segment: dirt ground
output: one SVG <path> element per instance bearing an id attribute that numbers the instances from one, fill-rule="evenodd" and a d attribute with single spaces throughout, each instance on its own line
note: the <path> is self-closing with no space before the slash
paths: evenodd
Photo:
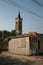
<path id="1" fill-rule="evenodd" d="M 3 52 L 1 53 L 0 54 L 0 65 L 43 65 L 43 56 L 29 56 L 17 55 L 12 54 L 8 52 Z"/>

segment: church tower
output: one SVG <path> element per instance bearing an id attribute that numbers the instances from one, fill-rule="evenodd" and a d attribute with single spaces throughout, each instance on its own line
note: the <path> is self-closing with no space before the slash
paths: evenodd
<path id="1" fill-rule="evenodd" d="M 22 19 L 20 15 L 20 12 L 18 12 L 18 15 L 16 19 L 16 23 L 15 27 L 16 33 L 17 35 L 21 35 L 22 33 Z"/>

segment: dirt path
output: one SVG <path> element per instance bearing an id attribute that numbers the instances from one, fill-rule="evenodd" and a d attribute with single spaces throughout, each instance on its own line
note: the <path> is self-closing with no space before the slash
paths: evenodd
<path id="1" fill-rule="evenodd" d="M 17 55 L 12 54 L 8 52 L 2 52 L 4 53 L 0 54 L 0 64 L 3 65 L 43 65 L 43 56 L 29 56 Z"/>

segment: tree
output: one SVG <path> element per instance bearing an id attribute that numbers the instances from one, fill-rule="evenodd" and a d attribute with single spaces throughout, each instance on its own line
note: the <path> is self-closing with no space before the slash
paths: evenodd
<path id="1" fill-rule="evenodd" d="M 16 30 L 12 30 L 11 33 L 12 36 L 16 36 Z"/>

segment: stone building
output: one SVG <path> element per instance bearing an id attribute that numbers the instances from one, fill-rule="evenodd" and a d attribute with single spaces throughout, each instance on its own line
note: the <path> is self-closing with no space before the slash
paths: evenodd
<path id="1" fill-rule="evenodd" d="M 9 52 L 16 54 L 29 55 L 36 54 L 37 43 L 36 45 L 37 41 L 37 37 L 33 36 L 34 37 L 30 36 L 28 35 L 30 34 L 24 34 L 26 35 L 22 34 L 24 35 L 19 35 L 14 38 L 11 39 L 8 44 L 9 44 L 9 48 L 8 46 Z"/>
<path id="2" fill-rule="evenodd" d="M 33 32 L 29 32 L 31 33 L 26 34 L 28 33 L 21 35 L 19 35 L 14 38 L 11 39 L 8 44 L 9 44 L 9 48 L 8 46 L 9 52 L 16 54 L 18 54 L 29 55 L 36 54 L 43 53 L 43 35 L 41 34 L 40 34 Z"/>

